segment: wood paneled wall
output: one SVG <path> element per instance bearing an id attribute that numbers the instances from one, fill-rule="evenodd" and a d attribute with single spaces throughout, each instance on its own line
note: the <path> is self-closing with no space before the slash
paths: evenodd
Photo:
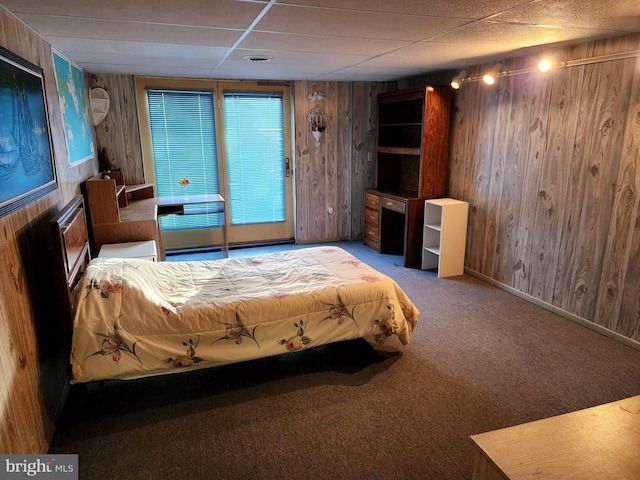
<path id="1" fill-rule="evenodd" d="M 95 127 L 96 142 L 100 152 L 104 152 L 109 163 L 123 171 L 126 183 L 131 184 L 140 184 L 145 182 L 139 124 L 137 114 L 135 84 L 134 76 L 117 74 L 89 74 L 89 87 L 94 88 L 98 87 L 105 89 L 110 96 L 111 106 L 107 115 L 103 121 Z"/>
<path id="2" fill-rule="evenodd" d="M 640 340 L 640 58 L 636 57 L 554 70 L 545 76 L 534 73 L 500 78 L 492 89 L 478 82 L 464 84 L 456 95 L 451 141 L 449 196 L 471 203 L 465 266 L 480 275 L 523 294 L 569 317 L 588 321 L 635 341 Z M 574 60 L 640 49 L 640 36 L 634 35 L 586 43 L 554 51 L 559 60 Z M 511 59 L 503 63 L 503 69 L 510 70 L 534 66 L 538 57 L 531 55 Z M 473 75 L 480 74 L 482 66 L 467 69 Z"/>
<path id="3" fill-rule="evenodd" d="M 371 90 L 369 83 L 323 82 L 297 81 L 294 85 L 295 133 L 294 146 L 296 233 L 296 241 L 303 244 L 362 238 L 364 203 L 364 188 L 370 186 L 373 180 L 372 160 L 373 134 L 370 122 Z M 307 115 L 317 105 L 326 116 L 326 128 L 316 146 L 307 122 Z M 308 96 L 321 91 L 325 99 L 311 101 Z"/>
<path id="4" fill-rule="evenodd" d="M 45 453 L 54 430 L 54 417 L 67 382 L 65 364 L 62 352 L 56 315 L 51 307 L 56 302 L 52 295 L 50 268 L 51 243 L 48 222 L 69 201 L 79 192 L 79 183 L 97 172 L 97 161 L 88 161 L 73 167 L 69 163 L 53 68 L 51 47 L 0 5 L 0 45 L 43 69 L 46 98 L 58 184 L 58 189 L 10 215 L 0 218 L 0 260 L 3 272 L 0 279 L 0 453 Z"/>

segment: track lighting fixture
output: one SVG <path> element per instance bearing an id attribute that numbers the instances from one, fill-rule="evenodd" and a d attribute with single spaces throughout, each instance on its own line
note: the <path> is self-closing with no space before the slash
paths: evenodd
<path id="1" fill-rule="evenodd" d="M 459 89 L 462 84 L 467 76 L 467 72 L 466 70 L 462 70 L 458 75 L 451 80 L 451 87 L 455 89 Z"/>
<path id="2" fill-rule="evenodd" d="M 497 77 L 500 72 L 501 67 L 501 63 L 497 63 L 493 68 L 485 73 L 482 78 L 485 84 L 492 85 L 495 83 Z"/>
<path id="3" fill-rule="evenodd" d="M 580 59 L 563 61 L 558 61 L 552 57 L 542 58 L 535 67 L 531 67 L 512 70 L 501 70 L 502 64 L 498 63 L 490 70 L 480 76 L 467 76 L 467 71 L 463 70 L 455 77 L 451 80 L 451 87 L 455 89 L 459 89 L 463 83 L 474 82 L 481 80 L 488 85 L 493 85 L 498 77 L 506 77 L 537 72 L 547 72 L 555 68 L 566 68 L 617 60 L 640 57 L 640 50 L 634 50 L 632 51 L 609 54 Z"/>
<path id="4" fill-rule="evenodd" d="M 537 68 L 539 72 L 545 73 L 549 71 L 550 71 L 553 66 L 553 65 L 552 61 L 548 58 L 542 58 L 538 63 Z"/>

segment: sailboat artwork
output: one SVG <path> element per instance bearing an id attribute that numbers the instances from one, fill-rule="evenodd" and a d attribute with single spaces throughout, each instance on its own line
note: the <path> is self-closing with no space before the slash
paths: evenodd
<path id="1" fill-rule="evenodd" d="M 56 188 L 56 184 L 52 159 L 48 123 L 44 100 L 42 73 L 38 67 L 4 49 L 0 49 L 0 216 L 5 215 Z"/>
<path id="2" fill-rule="evenodd" d="M 0 138 L 0 180 L 11 177 L 15 172 L 19 163 L 21 163 L 25 175 L 30 176 L 38 172 L 43 163 L 49 162 L 47 158 L 40 154 L 39 149 L 36 130 L 37 126 L 33 123 L 24 85 L 13 84 L 13 127 L 8 137 Z"/>

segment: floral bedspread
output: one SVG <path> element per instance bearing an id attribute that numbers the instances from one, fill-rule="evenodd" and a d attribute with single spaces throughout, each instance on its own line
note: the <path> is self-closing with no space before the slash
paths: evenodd
<path id="1" fill-rule="evenodd" d="M 147 260 L 98 258 L 91 261 L 81 283 L 74 323 L 72 353 L 72 383 L 118 378 L 130 378 L 223 364 L 290 352 L 339 341 L 357 338 L 369 338 L 381 342 L 395 334 L 404 345 L 408 344 L 420 313 L 396 282 L 338 247 L 314 247 L 251 257 L 191 262 L 152 262 Z"/>

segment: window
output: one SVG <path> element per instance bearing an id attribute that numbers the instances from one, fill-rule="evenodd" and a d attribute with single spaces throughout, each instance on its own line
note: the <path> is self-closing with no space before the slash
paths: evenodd
<path id="1" fill-rule="evenodd" d="M 157 193 L 158 197 L 197 194 L 215 194 L 220 192 L 219 185 L 213 95 L 211 91 L 156 89 L 147 89 L 147 94 Z M 162 230 L 213 227 L 221 225 L 221 215 L 213 213 L 200 215 L 172 215 L 161 218 Z M 185 206 L 185 213 L 206 210 L 207 206 Z M 191 182 L 186 191 L 179 181 L 183 178 L 188 178 Z"/>

